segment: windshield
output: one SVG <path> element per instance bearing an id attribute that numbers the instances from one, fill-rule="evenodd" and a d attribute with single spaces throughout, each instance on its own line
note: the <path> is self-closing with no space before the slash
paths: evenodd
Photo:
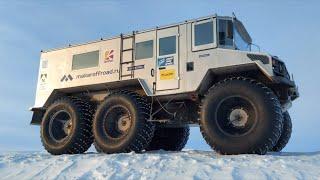
<path id="1" fill-rule="evenodd" d="M 233 20 L 229 19 L 219 19 L 218 24 L 218 31 L 219 43 L 220 47 L 227 48 L 234 48 L 237 50 L 247 51 L 251 51 L 251 44 L 252 40 L 250 36 L 241 22 L 236 19 Z"/>
<path id="2" fill-rule="evenodd" d="M 249 51 L 251 51 L 250 44 L 243 39 L 236 27 L 235 25 L 234 28 L 234 41 L 236 50 Z"/>

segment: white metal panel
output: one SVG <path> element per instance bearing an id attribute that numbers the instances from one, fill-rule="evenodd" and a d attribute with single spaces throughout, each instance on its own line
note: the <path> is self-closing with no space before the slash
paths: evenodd
<path id="1" fill-rule="evenodd" d="M 134 77 L 136 78 L 140 78 L 144 80 L 148 88 L 148 89 L 152 91 L 153 87 L 153 83 L 155 82 L 155 78 L 156 58 L 156 35 L 156 31 L 150 31 L 148 32 L 136 34 L 135 41 L 137 43 L 152 40 L 153 42 L 153 57 L 144 59 L 135 60 L 135 64 Z M 151 74 L 152 72 L 153 70 L 153 74 Z"/>
<path id="2" fill-rule="evenodd" d="M 209 69 L 237 65 L 241 64 L 256 63 L 263 71 L 266 75 L 271 76 L 273 75 L 271 64 L 263 64 L 260 62 L 254 62 L 249 59 L 246 52 L 216 48 L 204 49 L 196 51 L 192 51 L 192 22 L 180 24 L 180 28 L 171 26 L 165 29 L 155 30 L 136 34 L 135 42 L 139 42 L 154 39 L 154 57 L 135 61 L 135 67 L 143 65 L 143 68 L 138 68 L 134 70 L 135 78 L 139 79 L 148 95 L 165 95 L 189 92 L 195 91 L 199 86 L 203 78 Z M 54 89 L 58 89 L 74 87 L 79 87 L 98 84 L 106 84 L 110 82 L 119 81 L 120 49 L 121 38 L 115 38 L 113 39 L 100 41 L 68 48 L 47 52 L 41 53 L 41 63 L 39 71 L 36 99 L 35 107 L 42 107 Z M 78 54 L 100 50 L 99 66 L 95 67 L 77 70 L 72 70 L 72 55 Z M 176 54 L 163 56 L 159 56 L 159 38 L 176 35 Z M 175 71 L 174 77 L 170 76 L 171 79 L 165 79 L 161 80 L 161 73 L 157 62 L 159 58 L 171 57 L 172 55 L 174 60 L 172 65 L 168 64 L 165 68 L 170 69 Z M 194 62 L 194 70 L 186 72 L 186 62 Z M 133 65 L 129 64 L 123 66 L 123 72 L 130 73 L 127 69 Z M 155 94 L 151 94 L 155 80 L 157 90 Z M 128 51 L 128 55 L 125 59 L 132 60 L 132 51 Z M 151 71 L 153 67 L 155 71 L 155 76 L 151 77 Z M 125 46 L 132 46 L 130 38 Z M 69 75 L 73 78 L 67 80 L 62 78 Z M 256 53 L 258 54 L 269 55 L 262 53 Z"/>
<path id="3" fill-rule="evenodd" d="M 133 39 L 128 37 L 124 39 L 123 42 L 123 50 L 130 49 L 132 49 L 132 43 Z"/>
<path id="4" fill-rule="evenodd" d="M 123 54 L 123 62 L 129 62 L 133 60 L 132 54 L 132 50 L 127 50 L 129 51 L 124 51 Z"/>
<path id="5" fill-rule="evenodd" d="M 179 26 L 175 26 L 177 27 L 172 27 L 164 29 L 158 30 L 157 33 L 157 53 L 156 82 L 156 90 L 158 91 L 174 89 L 178 89 L 179 87 L 179 34 Z M 175 46 L 176 51 L 174 54 L 162 55 L 160 55 L 159 48 L 159 43 L 160 39 L 168 37 L 172 37 L 170 36 L 175 36 L 176 38 L 176 48 Z M 164 65 L 162 65 L 158 64 L 162 61 L 165 61 Z"/>

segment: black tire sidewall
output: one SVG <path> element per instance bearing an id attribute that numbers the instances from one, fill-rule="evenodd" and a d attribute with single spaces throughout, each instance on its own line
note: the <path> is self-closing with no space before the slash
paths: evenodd
<path id="1" fill-rule="evenodd" d="M 271 150 L 271 151 L 278 152 L 282 151 L 282 150 L 288 143 L 291 137 L 292 131 L 292 121 L 290 116 L 288 112 L 287 111 L 283 113 L 283 126 L 280 138 L 279 139 L 277 142 L 277 143 Z"/>
<path id="2" fill-rule="evenodd" d="M 249 83 L 245 81 L 235 80 L 220 85 L 211 90 L 204 101 L 201 112 L 201 122 L 203 130 L 211 144 L 219 151 L 233 154 L 244 153 L 249 153 L 255 151 L 257 147 L 263 146 L 271 135 L 271 131 L 274 127 L 275 129 L 273 120 L 276 118 L 274 113 L 269 113 L 275 111 L 272 109 L 273 105 L 269 98 L 263 90 L 259 87 Z M 238 137 L 225 135 L 225 133 L 221 131 L 217 123 L 217 119 L 215 117 L 216 112 L 220 102 L 225 98 L 231 96 L 236 96 L 234 95 L 242 97 L 250 101 L 254 107 L 256 114 L 256 122 L 255 126 L 250 133 Z"/>
<path id="3" fill-rule="evenodd" d="M 154 136 L 147 149 L 146 148 L 147 151 L 158 150 L 162 149 L 168 151 L 181 151 L 185 146 L 189 138 L 190 129 L 188 125 L 187 127 L 172 128 L 158 127 L 156 128 Z M 165 134 L 165 136 L 162 135 Z"/>
<path id="4" fill-rule="evenodd" d="M 119 152 L 126 149 L 134 140 L 138 133 L 137 130 L 141 123 L 139 118 L 139 114 L 137 108 L 137 104 L 128 96 L 124 94 L 116 94 L 109 97 L 101 104 L 97 110 L 94 120 L 93 125 L 93 131 L 96 142 L 99 148 L 107 153 L 114 153 Z M 115 105 L 121 105 L 127 108 L 132 118 L 131 121 L 131 127 L 128 133 L 123 137 L 116 139 L 110 138 L 105 132 L 104 127 L 104 118 L 106 113 L 110 107 Z"/>
<path id="5" fill-rule="evenodd" d="M 50 106 L 46 112 L 43 119 L 41 126 L 41 135 L 43 144 L 46 146 L 46 149 L 55 154 L 60 154 L 69 153 L 67 152 L 66 151 L 67 147 L 71 145 L 76 137 L 79 130 L 79 123 L 78 123 L 80 116 L 79 118 L 79 113 L 76 107 L 72 104 L 66 101 L 61 100 L 55 103 Z M 65 139 L 62 141 L 58 143 L 51 139 L 49 133 L 49 127 L 50 119 L 54 114 L 56 112 L 60 110 L 64 110 L 68 112 L 70 114 L 72 123 L 72 127 L 70 135 Z"/>

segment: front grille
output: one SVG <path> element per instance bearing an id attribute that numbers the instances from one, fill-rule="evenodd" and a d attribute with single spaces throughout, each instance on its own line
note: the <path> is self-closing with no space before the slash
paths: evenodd
<path id="1" fill-rule="evenodd" d="M 274 57 L 272 59 L 273 70 L 276 75 L 284 77 L 288 79 L 290 79 L 290 76 L 284 63 L 278 59 Z"/>

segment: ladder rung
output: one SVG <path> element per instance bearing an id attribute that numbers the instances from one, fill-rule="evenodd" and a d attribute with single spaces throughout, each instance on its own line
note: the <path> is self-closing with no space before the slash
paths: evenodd
<path id="1" fill-rule="evenodd" d="M 123 64 L 129 64 L 135 62 L 133 61 L 128 61 L 126 62 L 121 62 L 121 66 Z"/>
<path id="2" fill-rule="evenodd" d="M 122 50 L 122 52 L 129 51 L 133 50 L 133 48 L 129 48 L 131 49 L 126 49 Z"/>
<path id="3" fill-rule="evenodd" d="M 128 76 L 132 77 L 132 74 L 124 74 L 126 75 L 121 75 L 121 77 L 130 77 Z"/>
<path id="4" fill-rule="evenodd" d="M 130 36 L 122 36 L 122 39 L 128 39 L 133 38 L 133 35 L 128 35 Z"/>

